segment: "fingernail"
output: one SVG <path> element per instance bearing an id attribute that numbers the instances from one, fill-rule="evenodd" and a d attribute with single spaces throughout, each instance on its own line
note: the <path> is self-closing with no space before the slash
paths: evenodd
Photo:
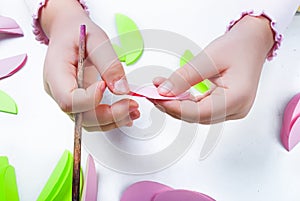
<path id="1" fill-rule="evenodd" d="M 139 118 L 140 114 L 141 113 L 137 110 L 136 110 L 132 112 L 131 111 L 130 116 L 131 120 L 135 120 L 135 119 Z"/>
<path id="2" fill-rule="evenodd" d="M 126 126 L 131 127 L 133 124 L 132 120 L 131 122 L 127 123 Z"/>
<path id="3" fill-rule="evenodd" d="M 129 110 L 130 113 L 138 109 L 138 107 L 136 106 L 131 106 L 130 105 Z"/>
<path id="4" fill-rule="evenodd" d="M 153 79 L 152 82 L 155 83 L 159 83 L 161 79 L 162 78 L 157 77 Z"/>
<path id="5" fill-rule="evenodd" d="M 114 85 L 114 92 L 121 94 L 125 94 L 129 93 L 130 89 L 129 91 L 129 87 L 126 79 L 125 78 L 121 78 L 121 79 L 115 82 Z"/>
<path id="6" fill-rule="evenodd" d="M 132 101 L 130 102 L 129 111 L 130 113 L 138 109 L 139 106 L 136 102 Z"/>
<path id="7" fill-rule="evenodd" d="M 170 92 L 172 90 L 173 86 L 173 84 L 169 81 L 167 80 L 161 84 L 158 88 L 158 92 L 161 94 L 166 94 Z"/>

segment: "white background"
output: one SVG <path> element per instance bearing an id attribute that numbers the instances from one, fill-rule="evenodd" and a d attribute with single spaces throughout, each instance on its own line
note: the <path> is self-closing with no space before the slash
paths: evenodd
<path id="1" fill-rule="evenodd" d="M 256 100 L 252 109 L 248 116 L 241 120 L 226 122 L 222 135 L 221 141 L 211 155 L 203 161 L 198 161 L 199 149 L 205 136 L 199 135 L 189 152 L 173 166 L 155 174 L 139 176 L 125 175 L 114 172 L 97 164 L 97 170 L 99 177 L 99 187 L 98 200 L 105 201 L 117 201 L 125 188 L 136 181 L 145 180 L 152 180 L 164 183 L 175 188 L 181 188 L 199 191 L 208 195 L 219 201 L 246 201 L 250 200 L 295 201 L 300 200 L 299 188 L 300 184 L 300 146 L 288 153 L 282 146 L 279 137 L 284 107 L 293 95 L 300 91 L 300 16 L 295 16 L 293 20 L 285 34 L 285 39 L 277 57 L 273 61 L 265 63 Z M 11 77 L 0 81 L 0 89 L 12 96 L 19 106 L 19 115 L 0 114 L 0 155 L 6 155 L 16 170 L 20 199 L 26 201 L 31 201 L 36 199 L 61 155 L 65 149 L 73 150 L 73 122 L 60 110 L 56 104 L 43 90 L 42 74 L 43 62 L 47 48 L 35 41 L 31 29 L 31 17 L 22 0 L 0 0 L 0 14 L 14 18 L 22 28 L 24 32 L 24 37 L 9 39 L 0 41 L 0 59 L 27 52 L 29 60 L 23 69 Z M 112 37 L 116 35 L 113 14 L 117 12 L 121 12 L 131 17 L 142 28 L 151 28 L 171 30 L 186 36 L 203 47 L 215 38 L 223 33 L 230 19 L 234 18 L 239 9 L 226 1 L 218 1 L 203 2 L 191 5 L 192 1 L 138 1 L 130 1 L 104 1 L 100 3 L 95 1 L 90 1 L 92 18 Z M 82 161 L 86 161 L 87 152 L 84 148 Z"/>

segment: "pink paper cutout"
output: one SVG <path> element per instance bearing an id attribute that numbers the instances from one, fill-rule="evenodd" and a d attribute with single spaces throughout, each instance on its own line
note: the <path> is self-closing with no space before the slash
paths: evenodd
<path id="1" fill-rule="evenodd" d="M 120 201 L 214 201 L 216 200 L 206 195 L 198 192 L 186 190 L 175 190 L 168 186 L 156 182 L 150 181 L 142 181 L 133 184 L 126 189 L 122 195 Z"/>
<path id="2" fill-rule="evenodd" d="M 282 123 L 281 134 L 281 140 L 284 147 L 289 151 L 293 149 L 300 141 L 300 93 L 298 94 L 297 94 L 290 100 L 285 109 Z"/>
<path id="3" fill-rule="evenodd" d="M 204 194 L 197 192 L 185 190 L 171 190 L 173 191 L 168 191 L 157 194 L 151 201 L 215 201 L 214 199 Z"/>
<path id="4" fill-rule="evenodd" d="M 96 169 L 93 157 L 90 155 L 89 154 L 87 161 L 86 171 L 84 183 L 84 187 L 82 197 L 82 201 L 97 201 L 98 185 L 98 183 Z"/>
<path id="5" fill-rule="evenodd" d="M 23 35 L 23 32 L 19 25 L 16 22 L 16 21 L 8 17 L 0 16 L 0 33 L 10 34 L 19 35 Z"/>
<path id="6" fill-rule="evenodd" d="M 300 141 L 300 118 L 297 118 L 297 119 L 293 125 L 293 126 L 290 131 L 288 136 L 284 135 L 283 137 L 282 135 L 282 140 L 285 147 L 288 151 L 292 150 Z"/>
<path id="7" fill-rule="evenodd" d="M 22 54 L 20 55 L 19 55 L 7 58 L 0 60 L 0 80 L 10 76 L 12 75 L 18 71 L 25 65 L 27 58 L 27 54 Z"/>
<path id="8" fill-rule="evenodd" d="M 148 181 L 142 181 L 133 184 L 126 189 L 122 195 L 120 201 L 152 201 L 156 194 L 167 191 L 174 190 L 170 187 L 156 182 Z"/>
<path id="9" fill-rule="evenodd" d="M 191 95 L 189 92 L 185 92 L 177 96 L 169 97 L 163 96 L 158 93 L 157 89 L 158 88 L 153 85 L 143 86 L 138 86 L 130 84 L 129 86 L 131 91 L 130 95 L 140 97 L 144 97 L 149 99 L 164 100 L 186 100 L 191 99 Z"/>

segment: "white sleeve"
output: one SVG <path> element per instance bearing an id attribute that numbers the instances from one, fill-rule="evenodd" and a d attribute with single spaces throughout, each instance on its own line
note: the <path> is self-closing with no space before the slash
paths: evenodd
<path id="1" fill-rule="evenodd" d="M 231 21 L 229 25 L 227 30 L 234 26 L 242 17 L 246 15 L 257 16 L 263 16 L 267 17 L 270 21 L 270 25 L 274 33 L 274 40 L 275 42 L 273 47 L 270 51 L 267 57 L 268 60 L 271 60 L 276 54 L 275 52 L 279 47 L 283 38 L 283 34 L 292 20 L 298 7 L 300 4 L 300 0 L 275 0 L 271 1 L 263 0 L 252 0 L 251 2 L 245 3 L 242 9 L 243 12 L 234 20 Z"/>
<path id="2" fill-rule="evenodd" d="M 272 25 L 274 29 L 276 29 L 279 33 L 283 33 L 291 22 L 294 15 L 297 10 L 297 9 L 300 4 L 300 0 L 272 0 L 271 2 L 266 0 L 254 0 L 255 4 L 252 9 L 255 10 L 259 12 L 262 12 L 268 17 L 272 20 L 273 25 Z"/>
<path id="3" fill-rule="evenodd" d="M 24 0 L 25 3 L 27 7 L 29 12 L 33 15 L 35 14 L 40 6 L 45 3 L 45 1 L 37 0 Z"/>

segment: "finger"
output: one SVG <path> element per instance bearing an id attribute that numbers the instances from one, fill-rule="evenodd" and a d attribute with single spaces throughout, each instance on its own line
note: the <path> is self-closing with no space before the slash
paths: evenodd
<path id="1" fill-rule="evenodd" d="M 83 113 L 83 125 L 89 127 L 93 126 L 106 125 L 116 122 L 117 122 L 123 119 L 130 117 L 130 113 L 135 112 L 133 111 L 138 111 L 138 105 L 135 101 L 128 99 L 124 99 L 117 102 L 110 106 L 110 105 L 101 104 L 94 110 Z"/>
<path id="2" fill-rule="evenodd" d="M 87 49 L 89 53 L 88 58 L 92 63 L 96 65 L 97 68 L 100 73 L 102 78 L 106 83 L 108 87 L 113 93 L 118 94 L 125 94 L 129 93 L 129 87 L 126 79 L 125 74 L 123 67 L 118 58 L 112 46 L 108 37 L 102 30 L 98 28 L 91 30 L 92 34 L 87 36 Z"/>
<path id="3" fill-rule="evenodd" d="M 55 62 L 52 69 L 47 72 L 46 80 L 48 89 L 53 98 L 58 104 L 63 111 L 69 113 L 73 113 L 82 112 L 90 110 L 94 108 L 98 105 L 102 98 L 103 93 L 105 89 L 105 84 L 103 81 L 99 81 L 91 85 L 86 89 L 78 89 L 78 87 L 75 76 L 76 74 L 76 69 L 73 65 L 60 62 Z"/>
<path id="4" fill-rule="evenodd" d="M 111 124 L 95 126 L 85 127 L 86 130 L 90 132 L 97 131 L 105 131 L 112 130 L 112 129 L 124 126 L 129 126 L 129 127 L 133 125 L 133 120 L 139 117 L 140 115 L 139 111 L 135 111 L 131 113 L 130 117 L 127 117 L 117 122 L 109 123 Z"/>
<path id="5" fill-rule="evenodd" d="M 157 77 L 153 79 L 153 84 L 157 87 L 163 83 L 163 82 L 167 80 L 167 78 L 161 77 Z"/>
<path id="6" fill-rule="evenodd" d="M 85 65 L 84 74 L 84 81 L 83 79 L 84 83 L 84 88 L 86 88 L 93 84 L 94 83 L 99 81 L 100 75 L 98 71 L 95 66 L 91 65 L 93 66 L 91 66 L 86 67 Z"/>
<path id="7" fill-rule="evenodd" d="M 128 123 L 126 122 L 119 122 L 118 124 L 116 123 L 112 123 L 108 125 L 101 126 L 87 127 L 83 128 L 87 131 L 90 132 L 103 131 L 103 132 L 111 130 L 117 128 L 125 126 L 128 126 L 129 127 L 133 125 L 133 122 L 132 121 Z"/>
<path id="8" fill-rule="evenodd" d="M 178 95 L 189 89 L 192 86 L 206 79 L 219 74 L 219 71 L 214 63 L 210 57 L 203 51 L 188 63 L 171 74 L 171 76 L 166 80 L 159 84 L 158 90 L 161 95 L 167 96 L 171 96 Z M 154 81 L 157 83 L 161 82 L 163 79 L 159 78 L 159 79 Z"/>
<path id="9" fill-rule="evenodd" d="M 175 118 L 190 122 L 194 122 L 206 124 L 218 122 L 223 121 L 228 117 L 236 112 L 235 106 L 237 106 L 233 100 L 234 96 L 230 96 L 228 90 L 218 87 L 209 95 L 205 97 L 198 102 L 190 101 L 187 100 L 183 101 L 156 101 L 155 103 L 159 105 L 158 108 L 164 111 Z"/>
<path id="10" fill-rule="evenodd" d="M 216 87 L 217 86 L 213 83 L 211 83 L 210 89 L 204 93 L 203 94 L 194 96 L 193 94 L 190 94 L 190 96 L 189 100 L 192 100 L 197 102 L 199 101 L 210 94 Z M 154 86 L 158 87 L 158 86 L 166 80 L 166 78 L 162 77 L 157 77 L 153 79 L 153 82 Z M 150 101 L 154 102 L 151 100 L 150 100 Z"/>

